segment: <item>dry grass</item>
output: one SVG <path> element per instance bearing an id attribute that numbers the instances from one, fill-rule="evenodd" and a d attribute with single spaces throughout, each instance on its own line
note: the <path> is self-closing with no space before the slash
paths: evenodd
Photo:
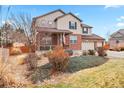
<path id="1" fill-rule="evenodd" d="M 96 67 L 84 69 L 77 70 L 77 72 L 71 74 L 71 73 L 60 74 L 60 76 L 57 76 L 48 80 L 47 79 L 43 81 L 45 82 L 39 87 L 71 87 L 76 88 L 74 87 L 79 88 L 79 87 L 84 88 L 123 88 L 124 86 L 124 59 L 110 59 L 105 61 L 108 61 L 104 64 Z M 85 63 L 87 59 L 87 63 L 89 62 L 91 65 L 93 61 L 94 60 L 100 59 L 96 57 L 96 59 L 94 56 L 95 59 L 92 58 L 94 57 L 89 57 L 89 60 L 88 58 L 84 58 L 85 62 L 82 60 L 84 64 L 79 64 L 81 65 L 85 65 L 81 67 L 86 67 L 86 63 Z M 74 61 L 76 61 L 76 59 L 71 59 Z M 73 70 L 73 67 L 75 67 L 75 66 L 71 66 Z M 80 56 L 79 59 L 81 59 Z"/>
<path id="2" fill-rule="evenodd" d="M 12 47 L 11 46 L 9 53 L 10 51 L 10 55 L 18 55 L 22 53 L 22 52 L 20 48 Z"/>
<path id="3" fill-rule="evenodd" d="M 6 62 L 4 62 L 0 61 L 0 87 L 5 87 L 3 88 L 8 87 L 6 88 L 10 87 L 8 88 L 15 87 L 26 87 L 30 85 L 30 82 L 26 82 L 25 77 L 23 77 L 23 75 L 25 72 L 25 70 L 23 66 L 18 64 L 19 63 L 15 61 L 19 61 L 21 59 L 18 57 L 13 57 L 10 61 L 10 59 Z M 23 58 L 22 56 L 21 58 Z M 18 60 L 15 60 L 16 59 Z"/>
<path id="4" fill-rule="evenodd" d="M 10 65 L 6 63 L 0 62 L 0 87 L 20 87 L 24 86 L 24 85 L 14 79 L 14 76 L 12 75 Z"/>

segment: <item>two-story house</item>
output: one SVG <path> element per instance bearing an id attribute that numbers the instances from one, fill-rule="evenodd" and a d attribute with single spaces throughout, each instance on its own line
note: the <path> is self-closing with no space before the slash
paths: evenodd
<path id="1" fill-rule="evenodd" d="M 93 27 L 87 25 L 82 22 L 82 20 L 73 14 L 71 13 L 65 13 L 64 11 L 60 10 L 56 10 L 49 13 L 33 18 L 33 20 L 32 25 L 36 32 L 36 37 L 37 49 L 39 50 L 52 48 L 57 45 L 59 45 L 65 47 L 66 49 L 79 50 L 90 50 L 88 49 L 94 50 L 98 47 L 102 47 L 104 43 L 104 38 L 101 37 L 92 33 L 92 29 Z"/>

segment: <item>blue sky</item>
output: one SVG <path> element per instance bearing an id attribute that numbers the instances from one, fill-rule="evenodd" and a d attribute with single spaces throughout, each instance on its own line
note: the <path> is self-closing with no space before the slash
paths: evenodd
<path id="1" fill-rule="evenodd" d="M 52 6 L 48 5 L 26 5 L 28 6 L 16 5 L 18 6 L 13 6 L 11 7 L 11 11 L 9 11 L 16 14 L 21 13 L 26 13 L 31 14 L 32 17 L 38 16 L 49 12 L 54 10 L 61 9 L 67 13 L 70 12 L 74 13 L 76 15 L 83 20 L 83 23 L 85 23 L 94 27 L 93 29 L 93 33 L 97 34 L 105 38 L 106 38 L 106 36 L 107 32 L 112 33 L 121 28 L 124 28 L 124 6 L 117 6 L 113 5 L 115 6 L 110 5 L 106 6 L 100 5 L 73 5 L 75 6 L 71 5 L 50 5 Z M 5 10 L 7 6 L 3 6 L 4 10 Z M 7 13 L 3 13 L 4 16 Z"/>

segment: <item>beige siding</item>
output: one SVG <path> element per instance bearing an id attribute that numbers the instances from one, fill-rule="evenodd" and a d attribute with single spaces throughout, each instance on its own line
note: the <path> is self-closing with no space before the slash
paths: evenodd
<path id="1" fill-rule="evenodd" d="M 110 41 L 109 39 L 110 49 L 114 49 L 118 47 L 124 47 L 124 40 L 119 40 L 119 42 L 118 44 L 116 39 L 111 39 Z"/>
<path id="2" fill-rule="evenodd" d="M 102 42 L 97 42 L 97 47 L 102 47 Z"/>
<path id="3" fill-rule="evenodd" d="M 113 36 L 116 37 L 122 37 L 123 35 L 121 33 L 117 33 Z"/>
<path id="4" fill-rule="evenodd" d="M 36 20 L 36 24 L 35 25 L 39 27 L 45 27 L 56 28 L 56 23 L 54 21 L 56 18 L 63 15 L 63 13 L 59 11 L 52 13 L 48 15 L 41 17 Z"/>
<path id="5" fill-rule="evenodd" d="M 69 30 L 73 32 L 73 34 L 82 34 L 81 22 L 71 15 L 66 15 L 66 16 L 57 20 L 57 27 L 58 29 L 62 29 Z M 77 29 L 75 30 L 69 29 L 69 21 L 76 22 L 77 22 Z"/>
<path id="6" fill-rule="evenodd" d="M 92 28 L 88 28 L 88 33 L 84 33 L 82 32 L 83 35 L 92 35 Z"/>
<path id="7" fill-rule="evenodd" d="M 92 28 L 89 28 L 88 31 L 88 35 L 91 35 L 92 33 Z"/>

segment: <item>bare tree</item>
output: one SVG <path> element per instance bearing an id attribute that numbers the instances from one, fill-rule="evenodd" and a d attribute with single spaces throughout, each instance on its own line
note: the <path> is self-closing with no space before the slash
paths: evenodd
<path id="1" fill-rule="evenodd" d="M 2 22 L 3 20 L 6 24 L 6 22 L 8 19 L 8 17 L 10 12 L 11 6 L 3 7 L 5 6 L 0 5 L 0 39 L 1 51 L 1 55 L 0 55 L 3 62 L 6 62 L 8 58 L 7 54 L 8 56 L 8 54 L 4 48 L 3 50 L 3 43 L 5 44 L 7 40 L 6 37 L 7 30 L 6 29 L 7 25 L 6 27 Z M 3 13 L 4 10 L 4 15 Z M 3 41 L 4 41 L 5 42 L 3 42 Z"/>
<path id="2" fill-rule="evenodd" d="M 12 19 L 13 20 L 12 23 L 15 29 L 20 29 L 24 31 L 24 33 L 28 40 L 28 42 L 27 42 L 30 47 L 35 44 L 35 34 L 33 29 L 32 28 L 32 20 L 31 15 L 27 14 L 23 14 L 15 15 L 12 14 L 11 20 Z"/>
<path id="3" fill-rule="evenodd" d="M 7 6 L 5 10 L 3 7 L 5 7 L 1 5 L 0 8 L 0 37 L 1 47 L 3 47 L 3 43 L 4 43 L 8 42 L 7 41 L 6 37 L 8 36 L 6 36 L 8 32 L 6 31 L 8 30 L 5 30 L 9 28 L 6 26 L 5 26 L 8 19 L 11 8 L 11 6 Z M 3 9 L 5 13 L 3 16 Z M 3 23 L 4 20 L 4 25 Z M 6 27 L 7 27 L 7 28 L 6 29 Z M 4 41 L 5 42 L 3 42 L 3 41 Z"/>
<path id="4" fill-rule="evenodd" d="M 110 37 L 111 32 L 112 31 L 108 30 L 105 35 L 107 40 L 108 41 Z"/>

